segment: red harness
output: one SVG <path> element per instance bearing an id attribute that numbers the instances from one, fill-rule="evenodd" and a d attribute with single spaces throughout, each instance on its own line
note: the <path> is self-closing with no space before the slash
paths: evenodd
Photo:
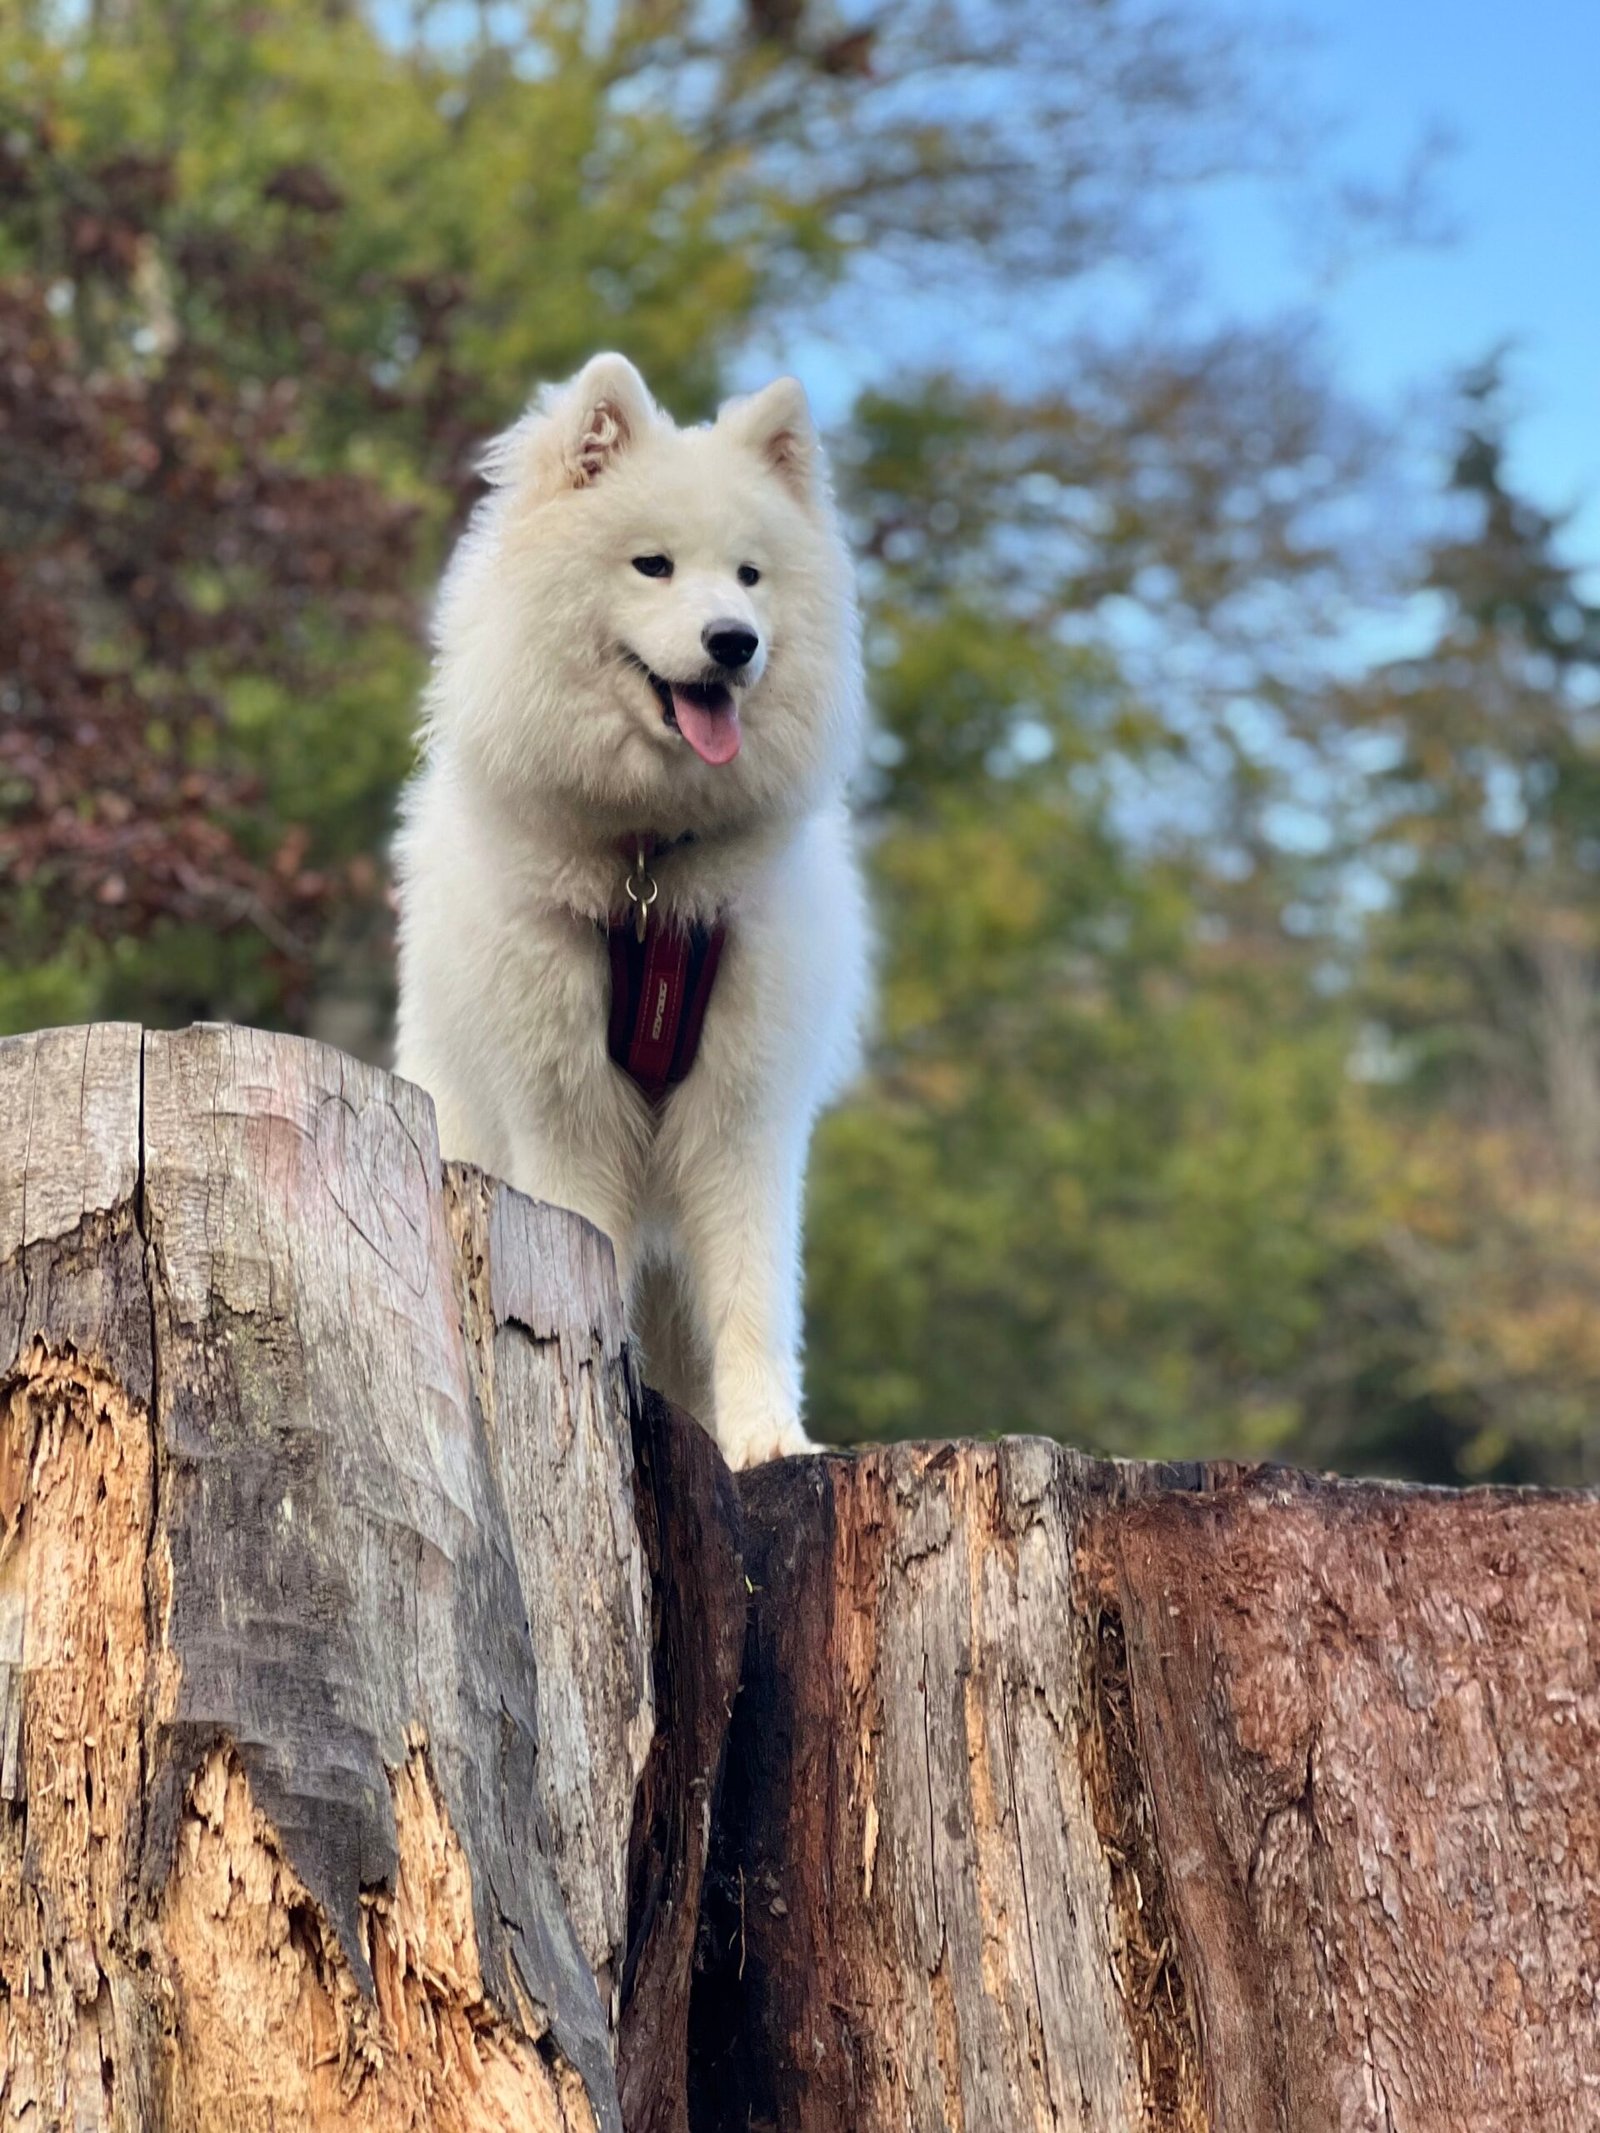
<path id="1" fill-rule="evenodd" d="M 723 925 L 683 927 L 675 921 L 650 919 L 649 910 L 656 888 L 645 873 L 646 861 L 660 848 L 653 840 L 632 840 L 625 854 L 638 870 L 630 879 L 631 909 L 606 924 L 612 986 L 608 1028 L 608 1055 L 654 1104 L 685 1078 L 694 1064 L 726 934 Z"/>

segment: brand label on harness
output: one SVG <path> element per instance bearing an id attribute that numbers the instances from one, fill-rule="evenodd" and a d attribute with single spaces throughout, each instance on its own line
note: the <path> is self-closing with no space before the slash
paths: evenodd
<path id="1" fill-rule="evenodd" d="M 645 940 L 639 940 L 636 914 L 613 919 L 607 927 L 612 993 L 608 1027 L 608 1055 L 653 1102 L 686 1077 L 695 1061 L 725 936 L 723 927 L 684 929 L 668 921 L 649 925 Z"/>

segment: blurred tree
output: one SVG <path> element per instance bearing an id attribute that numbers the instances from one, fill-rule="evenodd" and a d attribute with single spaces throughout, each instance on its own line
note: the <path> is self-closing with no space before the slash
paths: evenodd
<path id="1" fill-rule="evenodd" d="M 1341 1431 L 1352 1324 L 1372 1263 L 1346 1065 L 1353 1031 L 1346 1005 L 1318 988 L 1318 952 L 1291 927 L 1303 870 L 1267 844 L 1218 835 L 1217 791 L 1163 829 L 1148 801 L 1176 768 L 1227 780 L 1228 705 L 1245 688 L 1269 694 L 1283 613 L 1309 626 L 1338 563 L 1320 529 L 1329 497 L 1352 478 L 1362 441 L 1287 348 L 1225 340 L 1118 365 L 1085 358 L 1069 395 L 1005 402 L 936 380 L 919 400 L 872 397 L 858 411 L 846 486 L 874 596 L 873 692 L 882 728 L 869 816 L 884 907 L 887 964 L 876 1068 L 860 1101 L 825 1126 L 814 1180 L 810 1361 L 814 1423 L 836 1435 L 1042 1430 L 1121 1450 L 1280 1452 Z M 1117 624 L 1135 599 L 1156 604 L 1169 648 L 1186 634 L 1215 666 L 1192 663 L 1191 686 L 1157 701 L 1130 688 Z M 1269 617 L 1253 628 L 1245 607 L 1270 589 Z"/>
<path id="2" fill-rule="evenodd" d="M 468 450 L 541 370 L 561 370 L 610 328 L 625 296 L 632 343 L 668 384 L 703 399 L 728 322 L 746 311 L 759 269 L 708 228 L 730 173 L 702 168 L 673 121 L 609 115 L 604 81 L 573 53 L 558 80 L 498 72 L 485 57 L 398 47 L 361 14 L 298 0 L 196 11 L 126 0 L 96 16 L 40 10 L 0 30 L 0 621 L 8 651 L 0 761 L 0 851 L 12 889 L 0 911 L 0 1015 L 134 1011 L 153 1021 L 206 1013 L 301 1023 L 331 984 L 368 995 L 356 1040 L 378 1040 L 390 988 L 378 853 L 409 752 L 418 671 L 417 592 L 469 484 Z"/>
<path id="3" fill-rule="evenodd" d="M 1363 828 L 1366 863 L 1388 875 L 1390 902 L 1370 929 L 1364 984 L 1376 1107 L 1388 1137 L 1379 1189 L 1395 1285 L 1412 1299 L 1413 1322 L 1404 1353 L 1406 1380 L 1467 1473 L 1591 1481 L 1600 1476 L 1600 609 L 1561 550 L 1563 524 L 1516 493 L 1507 476 L 1503 389 L 1494 363 L 1466 381 L 1463 430 L 1451 477 L 1449 524 L 1428 558 L 1420 589 L 1436 623 L 1423 651 L 1387 665 L 1335 701 L 1332 715 L 1379 751 Z"/>
<path id="4" fill-rule="evenodd" d="M 12 633 L 0 855 L 25 888 L 0 915 L 0 1018 L 33 1019 L 43 1002 L 177 1019 L 205 1011 L 297 1024 L 353 985 L 375 995 L 339 1035 L 370 1046 L 382 1025 L 382 922 L 370 864 L 406 754 L 417 670 L 412 606 L 470 489 L 469 452 L 539 377 L 564 374 L 597 345 L 620 342 L 680 410 L 702 411 L 751 319 L 819 296 L 855 257 L 931 280 L 1059 276 L 1154 241 L 1185 184 L 1224 164 L 1258 162 L 1283 129 L 1245 123 L 1244 75 L 1226 38 L 1124 0 L 1035 13 L 1016 0 L 917 4 L 847 21 L 817 3 L 735 15 L 684 0 L 494 8 L 236 0 L 195 10 L 157 0 L 29 1 L 0 19 L 0 366 L 7 374 L 0 536 Z"/>
<path id="5" fill-rule="evenodd" d="M 1376 736 L 1381 754 L 1363 830 L 1367 856 L 1393 879 L 1392 906 L 1376 932 L 1375 1001 L 1414 1085 L 1427 1094 L 1491 1105 L 1538 1088 L 1561 1142 L 1562 1164 L 1591 1179 L 1600 1160 L 1600 1076 L 1593 1021 L 1593 959 L 1600 933 L 1600 606 L 1584 596 L 1578 570 L 1560 555 L 1561 524 L 1508 487 L 1498 376 L 1492 367 L 1466 383 L 1467 424 L 1450 477 L 1451 526 L 1430 552 L 1419 590 L 1439 620 L 1423 652 L 1388 664 L 1336 701 L 1340 722 Z"/>
<path id="6" fill-rule="evenodd" d="M 391 983 L 378 853 L 411 743 L 421 593 L 471 492 L 470 452 L 528 390 L 605 343 L 625 347 L 680 414 L 707 410 L 731 359 L 778 317 L 861 319 L 913 287 L 950 318 L 1032 331 L 1068 278 L 1163 247 L 1196 179 L 1283 159 L 1288 137 L 1206 16 L 1121 0 L 929 0 L 847 16 L 814 0 L 716 10 L 699 0 L 461 8 L 453 2 L 29 0 L 0 17 L 0 985 L 0 1027 L 123 1011 L 154 1021 L 222 1014 L 379 1044 Z M 1329 982 L 1342 852 L 1285 836 L 1304 738 L 1390 725 L 1395 675 L 1366 703 L 1332 696 L 1304 652 L 1351 594 L 1347 517 L 1368 441 L 1294 337 L 1226 334 L 1196 345 L 1056 346 L 1036 391 L 985 391 L 939 376 L 866 396 L 840 444 L 841 479 L 864 555 L 881 742 L 865 797 L 889 944 L 881 1044 L 862 1099 L 828 1125 L 813 1193 L 813 1384 L 817 1423 L 833 1435 L 1036 1427 L 1127 1450 L 1284 1449 L 1434 1471 L 1503 1457 L 1449 1376 L 1486 1377 L 1448 1312 L 1476 1278 L 1459 1255 L 1425 1282 L 1424 1143 L 1397 1138 L 1398 1094 L 1350 1078 L 1359 999 Z M 1416 977 L 1379 1019 L 1420 1098 L 1424 1032 Z M 1479 1138 L 1456 1202 L 1460 1238 L 1499 1145 Z M 1399 878 L 1410 816 L 1397 780 L 1382 826 Z M 1397 947 L 1370 976 L 1375 998 L 1406 960 Z"/>
<path id="7" fill-rule="evenodd" d="M 27 974 L 12 996 L 24 1009 L 50 985 L 92 1007 L 121 959 L 176 1012 L 226 1001 L 291 1008 L 331 900 L 372 892 L 379 809 L 369 803 L 340 825 L 337 799 L 320 796 L 321 844 L 272 800 L 272 772 L 303 693 L 318 690 L 324 716 L 401 677 L 414 512 L 375 483 L 308 450 L 302 386 L 244 381 L 177 317 L 155 235 L 173 200 L 171 164 L 128 149 L 97 163 L 74 163 L 47 130 L 10 137 L 0 187 L 9 236 L 27 242 L 31 261 L 0 284 L 0 640 L 8 648 L 0 691 L 0 819 L 10 891 L 0 906 L 0 950 Z M 244 299 L 250 265 L 222 251 L 186 275 L 184 296 L 225 308 Z M 280 300 L 315 315 L 286 245 L 279 271 Z M 377 779 L 393 780 L 404 756 L 378 749 Z M 265 746 L 247 740 L 252 714 L 271 728 Z M 213 944 L 234 944 L 224 976 Z M 374 783 L 370 739 L 361 768 Z"/>

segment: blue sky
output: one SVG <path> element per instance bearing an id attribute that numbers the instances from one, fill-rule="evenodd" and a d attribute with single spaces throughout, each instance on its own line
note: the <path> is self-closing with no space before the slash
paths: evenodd
<path id="1" fill-rule="evenodd" d="M 1333 378 L 1392 419 L 1413 473 L 1436 480 L 1421 451 L 1442 443 L 1440 382 L 1502 344 L 1510 344 L 1514 474 L 1546 508 L 1582 507 L 1567 539 L 1573 559 L 1600 572 L 1600 0 L 1249 0 L 1185 0 L 1261 31 L 1261 86 L 1326 123 L 1302 185 L 1219 184 L 1188 198 L 1196 255 L 1172 288 L 1125 268 L 1072 284 L 1059 305 L 1034 300 L 1032 333 L 1020 329 L 1014 301 L 977 311 L 962 290 L 873 293 L 869 269 L 814 334 L 790 331 L 749 355 L 747 383 L 758 382 L 778 359 L 802 370 L 825 422 L 840 419 L 863 378 L 899 369 L 913 345 L 915 362 L 1049 374 L 1060 327 L 1158 312 L 1166 320 L 1316 314 Z M 1337 182 L 1392 186 L 1430 136 L 1445 142 L 1432 182 L 1448 241 L 1409 248 L 1372 238 L 1333 277 L 1305 231 L 1309 207 Z"/>
<path id="2" fill-rule="evenodd" d="M 1512 375 L 1518 394 L 1516 470 L 1546 505 L 1585 504 L 1572 538 L 1587 562 L 1600 563 L 1600 4 L 1585 0 L 1297 0 L 1272 7 L 1246 0 L 1232 11 L 1267 22 L 1297 19 L 1309 33 L 1293 67 L 1312 101 L 1338 124 L 1328 160 L 1336 171 L 1371 180 L 1402 167 L 1413 144 L 1436 126 L 1455 144 L 1439 169 L 1438 191 L 1456 227 L 1455 240 L 1437 249 L 1375 254 L 1328 289 L 1315 286 L 1282 224 L 1261 201 L 1219 199 L 1205 214 L 1210 269 L 1220 296 L 1247 312 L 1315 301 L 1324 314 L 1340 375 L 1389 404 L 1505 339 L 1516 343 Z"/>

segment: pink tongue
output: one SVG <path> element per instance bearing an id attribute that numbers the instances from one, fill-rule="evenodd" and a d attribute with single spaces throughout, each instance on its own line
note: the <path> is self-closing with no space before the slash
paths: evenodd
<path id="1" fill-rule="evenodd" d="M 739 753 L 741 742 L 739 714 L 732 697 L 724 693 L 714 706 L 674 686 L 672 693 L 674 714 L 681 734 L 701 759 L 709 765 L 718 766 L 728 763 Z"/>

